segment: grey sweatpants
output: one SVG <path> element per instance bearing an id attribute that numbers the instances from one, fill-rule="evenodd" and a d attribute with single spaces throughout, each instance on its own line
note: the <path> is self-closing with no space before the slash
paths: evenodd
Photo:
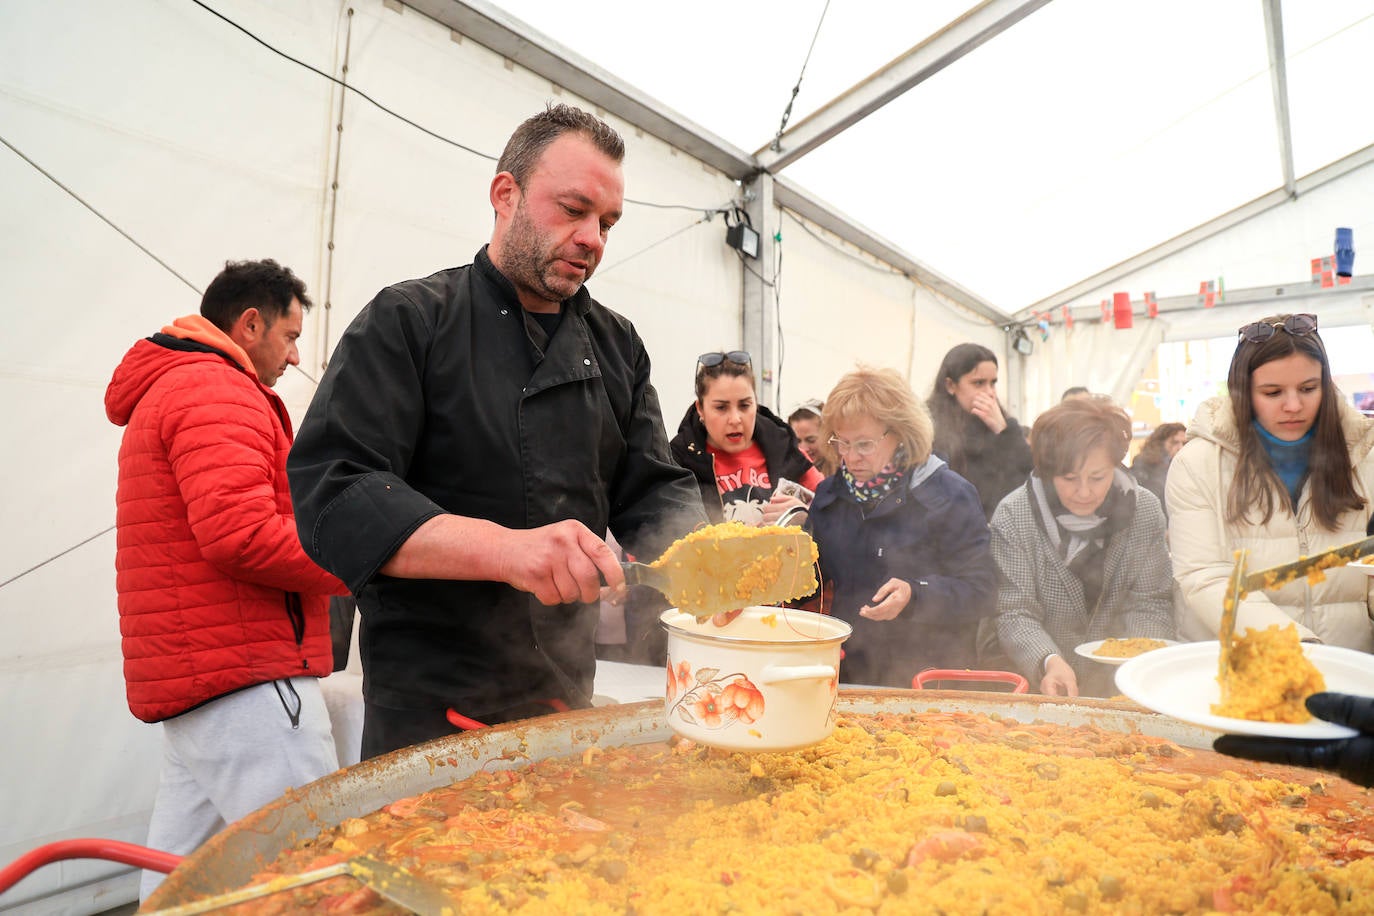
<path id="1" fill-rule="evenodd" d="M 282 698 L 296 711 L 296 698 L 287 688 L 287 680 L 262 684 L 221 697 L 163 723 L 163 761 L 147 839 L 148 847 L 182 855 L 189 854 L 223 827 L 282 795 L 288 787 L 300 787 L 339 768 L 327 711 L 317 677 L 298 677 L 288 680 L 299 698 L 299 727 L 294 729 Z M 139 899 L 145 900 L 165 877 L 161 873 L 144 870 Z"/>

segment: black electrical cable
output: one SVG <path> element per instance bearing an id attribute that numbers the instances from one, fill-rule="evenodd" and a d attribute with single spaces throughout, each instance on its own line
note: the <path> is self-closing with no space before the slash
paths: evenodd
<path id="1" fill-rule="evenodd" d="M 781 298 L 781 280 L 783 256 L 781 232 L 774 236 L 776 255 L 773 288 L 775 311 L 775 322 L 778 345 L 777 364 L 777 373 L 774 385 L 775 410 L 781 411 L 782 407 L 781 387 L 785 357 L 785 343 L 781 311 L 782 307 Z"/>
<path id="2" fill-rule="evenodd" d="M 0 142 L 17 156 L 75 200 L 174 276 L 185 284 L 198 295 L 203 295 L 202 291 L 168 264 L 122 229 L 60 180 L 43 168 L 0 135 Z"/>
<path id="3" fill-rule="evenodd" d="M 701 224 L 710 220 L 712 214 L 708 213 L 701 218 L 672 232 L 668 235 L 629 255 L 617 261 L 603 270 L 599 271 L 598 276 L 603 276 L 634 258 L 668 241 Z"/>
<path id="4" fill-rule="evenodd" d="M 245 27 L 212 8 L 200 0 L 190 0 L 195 4 L 248 37 L 266 49 L 355 94 L 385 113 L 433 138 L 482 158 L 495 162 L 499 157 L 475 149 L 428 128 L 384 105 L 363 91 L 344 81 L 280 50 Z M 626 203 L 661 209 L 682 209 L 697 212 L 720 212 L 709 208 L 679 204 L 664 204 L 628 198 L 624 198 Z"/>
<path id="5" fill-rule="evenodd" d="M 781 139 L 792 112 L 792 107 L 799 92 L 804 74 L 819 35 L 826 14 L 828 10 L 830 0 L 826 0 L 815 31 L 796 82 L 794 86 L 782 116 L 778 130 L 770 145 L 771 149 L 776 152 L 781 150 Z"/>
<path id="6" fill-rule="evenodd" d="M 435 139 L 491 161 L 497 161 L 498 157 L 477 150 L 435 132 L 387 107 L 352 85 L 329 74 L 282 51 L 200 0 L 190 0 L 195 4 L 240 32 L 270 51 L 316 74 L 346 90 L 354 93 L 379 109 Z"/>
<path id="7" fill-rule="evenodd" d="M 815 232 L 797 215 L 784 208 L 783 212 L 805 232 L 826 246 L 877 272 L 903 277 L 932 293 L 949 312 L 957 318 L 973 326 L 996 326 L 998 322 L 979 316 L 979 321 L 972 321 L 955 310 L 955 306 L 944 301 L 944 296 L 908 273 L 890 265 L 882 266 L 874 264 L 865 258 L 850 251 Z"/>

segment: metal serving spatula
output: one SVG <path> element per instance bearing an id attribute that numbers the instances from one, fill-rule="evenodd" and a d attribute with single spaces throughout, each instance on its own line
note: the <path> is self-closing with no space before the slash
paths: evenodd
<path id="1" fill-rule="evenodd" d="M 819 554 L 810 534 L 796 527 L 752 527 L 735 521 L 704 527 L 674 542 L 660 558 L 648 564 L 622 563 L 628 585 L 644 584 L 662 593 L 673 606 L 700 619 L 749 605 L 774 604 L 811 595 L 817 587 L 814 565 Z"/>
<path id="2" fill-rule="evenodd" d="M 422 916 L 455 916 L 457 909 L 452 898 L 440 888 L 423 880 L 396 866 L 363 855 L 348 860 L 292 876 L 275 879 L 189 903 L 155 911 L 146 916 L 193 916 L 344 875 L 352 876 L 389 901 Z"/>

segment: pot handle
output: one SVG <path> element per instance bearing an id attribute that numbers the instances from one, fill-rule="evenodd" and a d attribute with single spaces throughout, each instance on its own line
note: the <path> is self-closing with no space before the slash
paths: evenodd
<path id="1" fill-rule="evenodd" d="M 803 680 L 824 679 L 833 679 L 838 672 L 833 665 L 811 665 L 790 666 L 782 665 L 769 665 L 764 667 L 760 673 L 760 682 L 764 684 L 771 684 Z"/>

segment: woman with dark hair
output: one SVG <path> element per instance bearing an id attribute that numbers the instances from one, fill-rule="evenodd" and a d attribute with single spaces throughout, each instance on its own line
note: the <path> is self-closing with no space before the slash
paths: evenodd
<path id="1" fill-rule="evenodd" d="M 1334 384 L 1315 314 L 1280 315 L 1242 326 L 1228 376 L 1228 395 L 1204 401 L 1188 429 L 1188 441 L 1173 461 L 1166 488 L 1175 576 L 1184 598 L 1178 627 L 1186 639 L 1213 639 L 1217 636 L 1226 585 L 1235 549 L 1248 548 L 1250 569 L 1269 567 L 1364 537 L 1371 513 L 1370 494 L 1374 492 L 1374 423 L 1345 402 Z M 1367 651 L 1374 650 L 1374 627 L 1370 615 L 1371 578 L 1355 570 L 1334 568 L 1315 584 L 1303 577 L 1279 589 L 1248 594 L 1237 609 L 1236 632 L 1296 622 L 1300 638 Z"/>
<path id="2" fill-rule="evenodd" d="M 826 400 L 822 413 L 822 443 L 827 462 L 837 470 L 818 489 L 807 524 L 819 549 L 822 582 L 830 596 L 824 609 L 853 626 L 840 669 L 841 680 L 857 684 L 909 687 L 915 675 L 926 668 L 961 668 L 973 665 L 977 622 L 991 613 L 996 580 L 988 549 L 986 522 L 974 488 L 931 453 L 932 426 L 929 414 L 903 377 L 893 369 L 859 368 L 843 376 Z"/>
<path id="3" fill-rule="evenodd" d="M 704 353 L 698 360 L 695 379 L 696 400 L 690 405 L 670 445 L 674 461 L 696 474 L 706 512 L 711 521 L 736 520 L 755 525 L 774 523 L 791 509 L 805 508 L 796 497 L 774 496 L 779 479 L 789 479 L 814 492 L 823 477 L 799 447 L 798 440 L 789 425 L 757 401 L 750 355 L 743 351 Z"/>
<path id="4" fill-rule="evenodd" d="M 788 424 L 797 436 L 801 450 L 822 474 L 829 474 L 828 470 L 823 465 L 823 457 L 820 445 L 820 427 L 823 402 L 812 399 L 803 402 L 793 408 L 787 417 Z"/>
<path id="5" fill-rule="evenodd" d="M 1155 428 L 1142 446 L 1131 465 L 1130 472 L 1137 482 L 1156 496 L 1163 505 L 1165 499 L 1164 492 L 1168 469 L 1174 456 L 1186 441 L 1186 426 L 1180 422 L 1162 423 Z"/>
<path id="6" fill-rule="evenodd" d="M 1173 640 L 1175 631 L 1169 556 L 1165 544 L 1165 519 L 1158 500 L 1120 467 L 1131 438 L 1131 422 L 1125 412 L 1105 398 L 1090 397 L 1067 400 L 1039 415 L 1031 434 L 1034 470 L 1025 484 L 1001 502 L 990 523 L 993 555 L 1000 572 L 996 622 L 1000 644 L 1018 670 L 1046 695 L 1111 695 L 1113 668 L 1076 656 L 1074 647 L 1096 639 L 1143 637 Z"/>
<path id="7" fill-rule="evenodd" d="M 1032 467 L 1029 445 L 1021 428 L 1014 418 L 1009 417 L 997 397 L 998 357 L 989 349 L 974 342 L 954 346 L 944 357 L 927 403 L 934 423 L 934 452 L 976 487 L 986 518 L 990 518 L 1002 498 L 1025 480 Z"/>

